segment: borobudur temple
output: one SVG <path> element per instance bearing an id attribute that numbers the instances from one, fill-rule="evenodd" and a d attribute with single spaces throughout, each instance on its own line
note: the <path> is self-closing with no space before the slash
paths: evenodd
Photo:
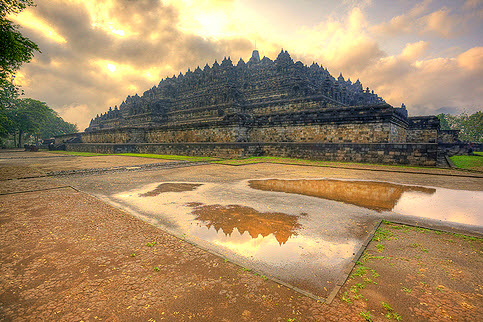
<path id="1" fill-rule="evenodd" d="M 91 120 L 89 127 L 74 140 L 65 144 L 68 150 L 110 153 L 129 152 L 225 157 L 270 156 L 291 157 L 324 160 L 406 164 L 432 166 L 441 165 L 448 150 L 444 144 L 454 146 L 457 142 L 457 131 L 440 131 L 439 120 L 434 116 L 409 117 L 404 104 L 399 108 L 394 108 L 368 88 L 364 89 L 360 81 L 345 80 L 342 74 L 336 79 L 322 66 L 315 63 L 308 67 L 299 61 L 294 62 L 288 52 L 282 50 L 274 61 L 266 57 L 260 58 L 256 49 L 246 64 L 242 58 L 234 65 L 230 58 L 191 71 L 161 80 L 159 84 L 139 95 L 128 96 L 124 102 Z M 57 139 L 65 141 L 65 136 Z"/>

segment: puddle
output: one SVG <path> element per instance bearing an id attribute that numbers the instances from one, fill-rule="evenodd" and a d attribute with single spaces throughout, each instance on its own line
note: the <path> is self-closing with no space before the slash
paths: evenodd
<path id="1" fill-rule="evenodd" d="M 154 189 L 150 191 L 143 193 L 138 196 L 143 197 L 151 197 L 156 196 L 162 193 L 171 192 L 179 192 L 192 191 L 196 189 L 198 187 L 202 185 L 200 184 L 199 184 L 177 183 L 164 183 L 160 184 Z"/>
<path id="2" fill-rule="evenodd" d="M 409 216 L 475 226 L 483 226 L 483 191 L 468 191 L 395 184 L 386 182 L 325 179 L 298 179 L 294 180 L 266 179 L 264 180 L 248 180 L 250 188 L 263 191 L 280 192 L 303 195 L 341 202 L 381 212 L 381 216 L 388 216 L 384 213 L 390 212 L 399 215 Z M 396 217 L 392 214 L 391 218 Z"/>
<path id="3" fill-rule="evenodd" d="M 483 226 L 483 192 L 474 192 L 404 185 L 384 182 L 327 179 L 309 180 L 289 180 L 268 179 L 264 180 L 247 180 L 235 182 L 170 182 L 156 183 L 110 196 L 109 200 L 141 218 L 159 226 L 165 230 L 263 275 L 278 279 L 322 299 L 327 297 L 335 287 L 344 270 L 351 266 L 351 261 L 380 218 L 424 218 L 442 222 L 446 221 L 476 226 L 480 231 Z"/>
<path id="4" fill-rule="evenodd" d="M 202 222 L 208 229 L 212 227 L 218 232 L 221 229 L 226 236 L 231 236 L 236 228 L 240 236 L 247 232 L 253 238 L 257 238 L 260 236 L 265 237 L 272 234 L 281 246 L 285 244 L 291 236 L 297 235 L 297 229 L 301 228 L 301 224 L 298 221 L 298 216 L 290 215 L 284 213 L 274 212 L 260 212 L 250 207 L 235 205 L 222 206 L 220 205 L 197 205 L 192 212 L 195 216 L 195 220 Z M 308 215 L 301 212 L 300 216 Z"/>
<path id="5" fill-rule="evenodd" d="M 413 191 L 430 195 L 435 193 L 437 189 L 415 186 L 408 186 L 389 183 L 385 182 L 363 181 L 349 181 L 325 179 L 323 180 L 309 180 L 305 179 L 299 180 L 291 180 L 270 179 L 266 180 L 253 180 L 249 181 L 249 186 L 254 189 L 266 191 L 287 192 L 342 202 L 378 211 L 388 210 L 392 210 L 405 192 Z"/>

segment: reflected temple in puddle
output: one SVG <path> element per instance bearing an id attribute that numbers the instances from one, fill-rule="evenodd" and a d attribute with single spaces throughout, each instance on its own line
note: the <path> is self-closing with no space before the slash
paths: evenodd
<path id="1" fill-rule="evenodd" d="M 203 185 L 201 184 L 179 183 L 162 183 L 157 186 L 154 190 L 149 191 L 145 193 L 139 194 L 140 197 L 153 197 L 158 195 L 162 193 L 171 192 L 179 192 L 192 191 L 199 187 Z"/>
<path id="2" fill-rule="evenodd" d="M 291 236 L 297 235 L 297 230 L 302 227 L 298 221 L 298 216 L 277 212 L 260 212 L 250 207 L 235 205 L 222 206 L 217 204 L 213 205 L 205 205 L 198 203 L 191 203 L 187 205 L 195 209 L 191 212 L 196 216 L 195 219 L 203 223 L 208 229 L 212 227 L 218 232 L 221 228 L 225 235 L 230 236 L 236 228 L 242 236 L 247 231 L 252 238 L 256 238 L 260 235 L 264 238 L 272 233 L 280 245 L 285 244 Z M 301 212 L 300 216 L 307 215 Z"/>
<path id="3" fill-rule="evenodd" d="M 407 186 L 384 182 L 366 181 L 350 181 L 327 179 L 310 180 L 306 179 L 292 180 L 269 179 L 265 180 L 250 180 L 249 183 L 250 188 L 266 191 L 286 192 L 315 197 L 342 202 L 378 211 L 389 211 L 393 209 L 401 197 L 404 192 L 412 191 L 427 194 L 434 194 L 437 189 L 415 186 Z"/>

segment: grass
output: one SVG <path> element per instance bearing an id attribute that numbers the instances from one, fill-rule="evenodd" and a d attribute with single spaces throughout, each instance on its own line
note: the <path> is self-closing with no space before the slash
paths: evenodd
<path id="1" fill-rule="evenodd" d="M 309 165 L 326 167 L 337 166 L 381 166 L 385 167 L 398 169 L 402 168 L 423 169 L 428 169 L 423 167 L 400 165 L 370 164 L 372 163 L 343 162 L 337 161 L 323 161 L 280 157 L 261 156 L 259 157 L 250 157 L 242 159 L 231 159 L 225 160 L 215 161 L 215 163 L 230 165 L 244 165 L 258 163 L 280 163 L 284 164 L 305 165 Z"/>
<path id="2" fill-rule="evenodd" d="M 390 240 L 394 235 L 393 233 L 388 230 L 382 228 L 378 228 L 372 239 L 374 241 Z"/>
<path id="3" fill-rule="evenodd" d="M 371 315 L 369 311 L 365 312 L 360 312 L 359 315 L 367 321 L 372 321 L 372 319 Z"/>
<path id="4" fill-rule="evenodd" d="M 453 162 L 456 167 L 463 169 L 468 169 L 483 168 L 483 159 L 482 155 L 476 156 L 457 155 L 459 156 L 454 156 L 450 157 L 451 161 Z"/>
<path id="5" fill-rule="evenodd" d="M 220 158 L 204 157 L 189 156 L 173 155 L 169 155 L 149 154 L 127 153 L 118 153 L 120 154 L 115 154 L 113 155 L 128 156 L 136 157 L 149 158 L 159 159 L 174 160 L 197 161 L 213 161 L 220 160 Z"/>
<path id="6" fill-rule="evenodd" d="M 240 159 L 226 159 L 210 157 L 193 156 L 171 155 L 152 154 L 130 153 L 107 154 L 99 153 L 64 151 L 48 151 L 52 153 L 76 156 L 103 156 L 112 155 L 127 156 L 168 160 L 199 161 L 211 162 L 219 164 L 232 165 L 245 165 L 257 163 L 273 163 L 297 165 L 305 165 L 325 167 L 343 167 L 364 166 L 381 167 L 399 169 L 428 169 L 428 167 L 423 167 L 403 165 L 392 165 L 334 161 L 323 161 L 292 158 L 264 156 L 256 157 L 251 157 Z M 458 168 L 469 169 L 483 167 L 483 158 L 476 156 L 455 156 L 450 158 Z M 479 154 L 481 152 L 474 152 Z"/>
<path id="7" fill-rule="evenodd" d="M 172 160 L 197 161 L 211 161 L 220 160 L 220 158 L 204 157 L 183 156 L 179 155 L 169 155 L 149 154 L 127 153 L 110 154 L 96 153 L 86 152 L 64 151 L 48 151 L 51 153 L 68 155 L 77 156 L 84 156 L 88 157 L 93 156 L 107 156 L 111 155 L 126 156 L 138 157 L 147 158 L 161 159 Z"/>
<path id="8" fill-rule="evenodd" d="M 406 288 L 407 287 L 402 287 L 401 290 L 407 293 L 411 293 L 412 289 Z"/>
<path id="9" fill-rule="evenodd" d="M 341 300 L 349 304 L 352 304 L 352 302 L 349 296 L 348 297 L 348 292 L 344 292 L 341 296 Z"/>
<path id="10" fill-rule="evenodd" d="M 381 303 L 381 304 L 383 308 L 387 310 L 388 311 L 393 311 L 393 309 L 388 303 L 384 302 Z"/>
<path id="11" fill-rule="evenodd" d="M 94 156 L 103 156 L 112 155 L 110 154 L 94 153 L 88 152 L 84 152 L 66 151 L 49 151 L 49 153 L 60 154 L 76 156 L 83 156 L 87 157 Z"/>

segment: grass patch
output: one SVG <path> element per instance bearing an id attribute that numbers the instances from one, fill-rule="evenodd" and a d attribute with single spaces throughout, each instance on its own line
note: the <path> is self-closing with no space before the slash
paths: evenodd
<path id="1" fill-rule="evenodd" d="M 360 312 L 359 315 L 367 321 L 372 321 L 372 319 L 371 315 L 369 311 L 365 312 Z"/>
<path id="2" fill-rule="evenodd" d="M 48 151 L 49 153 L 58 154 L 68 155 L 77 156 L 84 156 L 88 157 L 93 156 L 103 156 L 112 155 L 110 154 L 94 153 L 88 152 L 84 152 L 66 151 Z"/>
<path id="3" fill-rule="evenodd" d="M 348 292 L 344 292 L 341 296 L 341 300 L 349 304 L 352 304 L 352 302 L 348 294 Z"/>
<path id="4" fill-rule="evenodd" d="M 394 235 L 393 233 L 388 230 L 382 228 L 378 228 L 374 235 L 375 236 L 371 239 L 374 241 L 390 240 Z"/>
<path id="5" fill-rule="evenodd" d="M 220 160 L 220 158 L 204 157 L 189 156 L 173 155 L 169 155 L 149 154 L 127 153 L 118 153 L 120 154 L 115 154 L 113 155 L 126 156 L 138 157 L 147 158 L 160 159 L 171 160 L 175 160 L 194 161 L 211 161 Z"/>
<path id="6" fill-rule="evenodd" d="M 466 169 L 483 168 L 483 157 L 479 156 L 474 156 L 456 155 L 458 156 L 454 156 L 450 157 L 451 161 L 453 162 L 455 166 L 462 169 Z"/>
<path id="7" fill-rule="evenodd" d="M 457 237 L 459 237 L 469 241 L 478 241 L 483 242 L 483 238 L 481 238 L 470 236 L 465 235 L 457 233 L 452 234 Z"/>
<path id="8" fill-rule="evenodd" d="M 428 169 L 424 167 L 409 166 L 403 165 L 388 165 L 382 164 L 360 163 L 350 162 L 328 161 L 323 161 L 280 157 L 262 156 L 260 157 L 250 157 L 242 159 L 235 159 L 215 161 L 215 163 L 230 165 L 244 165 L 258 163 L 276 163 L 298 165 L 307 165 L 327 167 L 355 166 L 367 166 L 380 167 L 400 169 L 402 168 L 421 169 Z"/>

